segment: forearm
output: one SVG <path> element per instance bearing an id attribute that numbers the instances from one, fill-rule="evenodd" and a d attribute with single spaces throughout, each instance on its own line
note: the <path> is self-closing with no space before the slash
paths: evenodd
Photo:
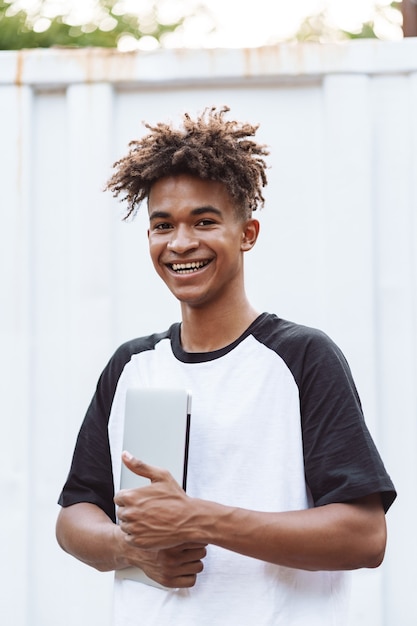
<path id="1" fill-rule="evenodd" d="M 146 549 L 132 545 L 118 525 L 114 524 L 102 510 L 94 505 L 87 503 L 80 503 L 61 510 L 57 521 L 56 532 L 58 542 L 64 550 L 85 563 L 101 571 L 108 571 L 120 569 L 130 566 L 141 567 L 149 577 L 167 587 L 180 588 L 186 588 L 194 585 L 198 574 L 203 570 L 203 560 L 206 554 L 206 550 L 204 545 L 189 543 L 178 545 L 168 550 L 158 550 Z"/>
<path id="2" fill-rule="evenodd" d="M 126 454 L 123 461 L 133 471 L 150 479 L 151 485 L 140 489 L 120 491 L 114 499 L 119 508 L 118 515 L 122 531 L 126 533 L 127 541 L 138 548 L 160 549 L 188 542 L 199 544 L 213 544 L 238 553 L 276 564 L 299 569 L 312 570 L 341 570 L 365 567 L 377 567 L 383 559 L 386 541 L 385 515 L 379 494 L 370 495 L 349 503 L 331 504 L 306 510 L 283 512 L 261 512 L 232 507 L 187 496 L 167 471 L 146 464 Z"/>
<path id="3" fill-rule="evenodd" d="M 56 534 L 59 545 L 67 552 L 87 564 L 101 571 L 107 571 L 124 568 L 130 565 L 125 556 L 126 546 L 124 535 L 118 526 L 98 507 L 89 503 L 80 503 L 61 509 L 56 526 Z"/>
<path id="4" fill-rule="evenodd" d="M 381 562 L 384 554 L 386 538 L 385 518 L 378 496 L 370 496 L 359 503 L 345 504 L 333 504 L 308 510 L 279 513 L 267 513 L 222 506 L 215 503 L 201 501 L 197 504 L 193 539 L 213 544 L 249 556 L 284 566 L 309 570 L 344 570 L 378 566 Z"/>

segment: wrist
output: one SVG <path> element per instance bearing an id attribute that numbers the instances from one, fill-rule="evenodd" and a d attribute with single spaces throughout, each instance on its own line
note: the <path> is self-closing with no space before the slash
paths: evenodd
<path id="1" fill-rule="evenodd" d="M 126 568 L 132 564 L 129 559 L 129 546 L 125 535 L 118 524 L 115 524 L 113 529 L 112 546 L 113 544 L 114 568 L 115 570 L 122 569 Z"/>
<path id="2" fill-rule="evenodd" d="M 211 501 L 194 499 L 193 504 L 195 508 L 192 518 L 192 529 L 189 535 L 189 540 L 197 543 L 206 544 L 214 544 L 219 545 L 220 539 L 226 531 L 228 525 L 228 521 L 233 512 L 234 508 Z"/>

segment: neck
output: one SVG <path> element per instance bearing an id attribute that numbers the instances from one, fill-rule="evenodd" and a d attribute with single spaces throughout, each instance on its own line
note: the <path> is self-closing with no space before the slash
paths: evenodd
<path id="1" fill-rule="evenodd" d="M 229 309 L 214 312 L 210 307 L 192 307 L 182 304 L 181 308 L 182 312 L 181 341 L 183 349 L 188 352 L 210 352 L 225 347 L 234 341 L 246 330 L 259 314 L 250 304 L 245 297 L 243 301 Z"/>

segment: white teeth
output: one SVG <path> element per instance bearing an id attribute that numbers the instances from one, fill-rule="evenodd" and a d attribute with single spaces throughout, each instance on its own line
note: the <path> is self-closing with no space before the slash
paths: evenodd
<path id="1" fill-rule="evenodd" d="M 174 271 L 184 273 L 188 273 L 193 272 L 207 265 L 208 261 L 199 261 L 199 262 L 177 263 L 172 264 L 171 266 Z"/>

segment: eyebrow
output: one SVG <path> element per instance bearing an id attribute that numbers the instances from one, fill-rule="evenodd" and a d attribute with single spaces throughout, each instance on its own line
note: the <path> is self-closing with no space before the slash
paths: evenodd
<path id="1" fill-rule="evenodd" d="M 218 209 L 211 205 L 205 205 L 207 206 L 197 207 L 191 210 L 191 215 L 198 216 L 204 214 L 210 213 L 216 215 L 220 217 L 223 213 Z M 149 216 L 150 221 L 157 219 L 167 219 L 173 216 L 172 214 L 166 211 L 159 211 L 157 210 L 152 212 Z"/>

